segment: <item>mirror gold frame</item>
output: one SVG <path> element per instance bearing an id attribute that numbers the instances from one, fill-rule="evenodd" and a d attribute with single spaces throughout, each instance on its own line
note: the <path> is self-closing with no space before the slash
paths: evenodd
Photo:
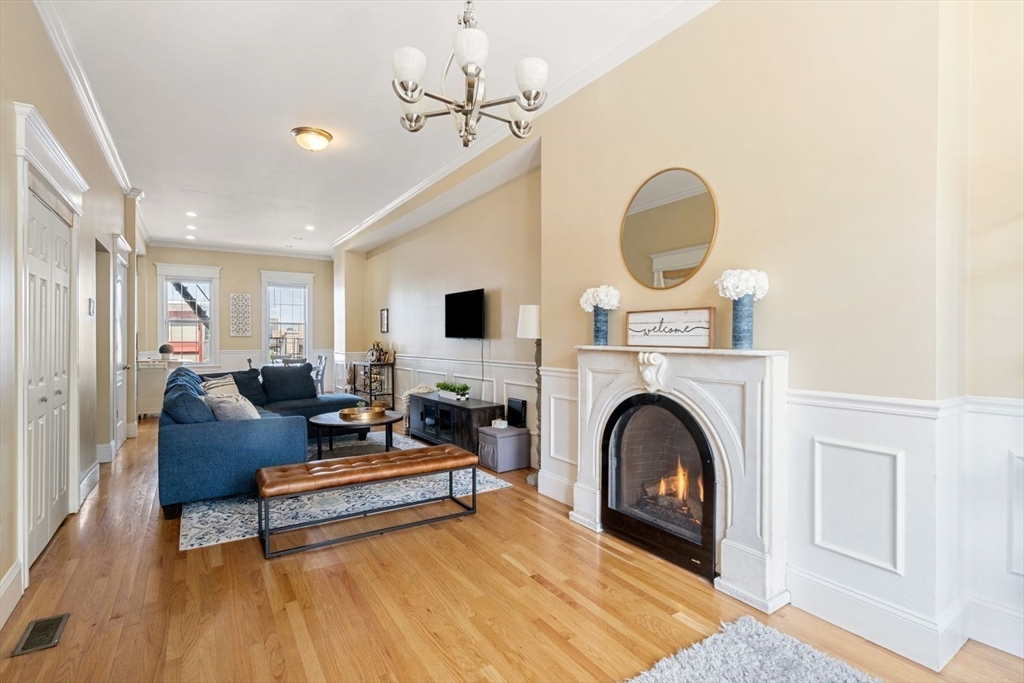
<path id="1" fill-rule="evenodd" d="M 661 291 L 673 289 L 685 283 L 700 271 L 705 264 L 713 249 L 717 235 L 719 220 L 719 212 L 716 197 L 710 185 L 702 175 L 691 169 L 683 167 L 669 167 L 656 172 L 644 180 L 632 195 L 625 209 L 620 226 L 620 255 L 627 270 L 638 283 L 650 289 Z M 691 174 L 701 181 L 706 188 L 711 199 L 714 216 L 714 221 L 711 238 L 708 244 L 708 248 L 702 259 L 692 271 L 679 281 L 667 286 L 661 287 L 654 286 L 639 279 L 630 268 L 626 258 L 624 244 L 626 220 L 629 214 L 629 210 L 640 191 L 652 180 L 658 176 L 671 171 L 681 171 Z"/>

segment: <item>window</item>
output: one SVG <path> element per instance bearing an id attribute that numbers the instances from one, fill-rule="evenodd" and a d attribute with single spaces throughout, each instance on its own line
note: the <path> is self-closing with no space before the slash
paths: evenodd
<path id="1" fill-rule="evenodd" d="M 276 359 L 297 358 L 309 358 L 311 350 L 311 317 L 313 274 L 270 271 L 261 271 L 263 285 L 264 333 L 263 348 L 265 361 L 272 364 Z"/>
<path id="2" fill-rule="evenodd" d="M 201 267 L 170 264 L 157 264 L 159 302 L 158 335 L 160 344 L 170 344 L 173 348 L 171 358 L 197 364 L 216 364 L 218 352 L 217 319 L 219 267 Z"/>

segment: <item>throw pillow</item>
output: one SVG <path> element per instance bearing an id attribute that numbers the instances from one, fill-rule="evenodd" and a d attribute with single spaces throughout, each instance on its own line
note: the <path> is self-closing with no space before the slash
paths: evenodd
<path id="1" fill-rule="evenodd" d="M 240 393 L 234 379 L 231 375 L 214 378 L 203 381 L 202 386 L 207 395 L 218 395 L 225 394 L 236 395 Z"/>
<path id="2" fill-rule="evenodd" d="M 256 408 L 250 401 L 240 394 L 212 394 L 207 396 L 206 402 L 210 407 L 218 421 L 236 420 L 259 419 L 260 415 Z"/>
<path id="3" fill-rule="evenodd" d="M 260 371 L 257 369 L 242 371 L 238 371 L 231 373 L 240 394 L 247 398 L 254 406 L 263 406 L 267 404 L 267 398 L 260 380 Z"/>
<path id="4" fill-rule="evenodd" d="M 284 366 L 264 366 L 261 370 L 263 381 L 263 388 L 270 404 L 281 401 L 316 398 L 316 386 L 312 376 L 312 365 L 307 363 L 302 365 Z"/>
<path id="5" fill-rule="evenodd" d="M 176 423 L 185 424 L 210 422 L 217 421 L 213 412 L 203 399 L 184 389 L 176 389 L 165 397 L 163 409 Z"/>

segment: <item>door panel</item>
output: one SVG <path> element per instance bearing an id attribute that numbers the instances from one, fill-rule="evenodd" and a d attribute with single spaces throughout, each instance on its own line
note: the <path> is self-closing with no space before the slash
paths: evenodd
<path id="1" fill-rule="evenodd" d="M 28 564 L 32 563 L 42 551 L 67 514 L 70 444 L 67 406 L 70 362 L 70 228 L 34 196 L 30 194 L 25 251 L 27 272 L 25 302 L 27 384 L 26 389 L 26 465 L 28 505 Z"/>
<path id="2" fill-rule="evenodd" d="M 127 277 L 127 265 L 119 254 L 115 270 L 114 291 L 114 337 L 112 341 L 114 345 L 114 395 L 115 417 L 115 451 L 122 445 L 126 437 L 126 360 L 127 338 L 125 299 L 125 288 Z"/>

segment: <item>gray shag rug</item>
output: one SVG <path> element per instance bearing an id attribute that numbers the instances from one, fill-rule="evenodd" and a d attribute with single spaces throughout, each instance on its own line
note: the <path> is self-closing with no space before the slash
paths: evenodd
<path id="1" fill-rule="evenodd" d="M 736 621 L 724 624 L 721 632 L 661 660 L 649 670 L 632 679 L 629 683 L 783 683 L 880 683 L 876 679 L 791 637 L 763 624 L 750 616 L 745 616 Z"/>

